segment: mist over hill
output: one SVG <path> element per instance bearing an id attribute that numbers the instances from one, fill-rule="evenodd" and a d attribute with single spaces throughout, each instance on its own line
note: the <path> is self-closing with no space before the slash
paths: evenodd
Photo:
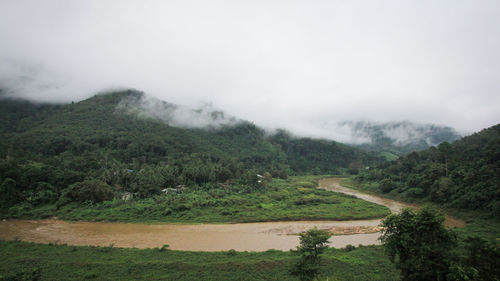
<path id="1" fill-rule="evenodd" d="M 324 123 L 320 129 L 333 131 L 333 134 L 319 134 L 316 138 L 324 138 L 332 141 L 336 141 L 358 146 L 370 150 L 378 152 L 389 152 L 397 155 L 425 149 L 431 146 L 436 146 L 443 142 L 452 142 L 461 138 L 460 134 L 454 129 L 450 127 L 431 124 L 420 124 L 407 121 L 396 121 L 383 123 L 364 121 L 345 121 L 333 123 Z M 222 110 L 215 107 L 210 103 L 203 103 L 194 108 L 170 103 L 145 94 L 137 96 L 130 96 L 122 99 L 116 109 L 145 118 L 150 118 L 162 121 L 171 126 L 187 128 L 214 129 L 238 124 L 245 121 L 234 116 L 228 115 Z M 288 134 L 300 137 L 308 137 L 308 133 L 295 132 L 291 129 Z M 273 135 L 284 129 L 266 129 L 269 135 Z"/>
<path id="2" fill-rule="evenodd" d="M 166 123 L 171 126 L 187 128 L 214 129 L 220 128 L 224 126 L 232 126 L 245 121 L 232 116 L 229 116 L 209 103 L 204 103 L 195 108 L 173 104 L 145 94 L 138 95 L 130 95 L 122 99 L 117 106 L 117 110 L 123 111 L 143 118 L 152 118 Z"/>
<path id="3" fill-rule="evenodd" d="M 323 139 L 354 145 L 370 151 L 389 153 L 398 156 L 414 151 L 422 150 L 432 146 L 438 145 L 442 142 L 452 142 L 463 136 L 451 127 L 431 124 L 421 124 L 408 121 L 376 122 L 372 121 L 316 121 L 303 121 L 301 126 L 309 129 L 299 129 L 295 126 L 279 128 L 273 127 L 263 127 L 267 134 L 272 135 L 284 129 L 290 136 Z M 190 106 L 180 105 L 161 100 L 150 95 L 134 90 L 140 95 L 129 95 L 121 99 L 114 110 L 142 118 L 148 118 L 163 122 L 170 126 L 183 128 L 212 129 L 235 125 L 247 121 L 226 113 L 224 109 L 219 108 L 208 102 L 200 103 Z M 10 97 L 16 99 L 13 92 L 0 89 L 0 97 Z M 97 95 L 106 95 L 110 92 L 102 92 Z M 37 103 L 33 104 L 51 105 L 51 103 Z"/>
<path id="4" fill-rule="evenodd" d="M 423 150 L 429 147 L 438 145 L 443 142 L 454 142 L 462 137 L 456 130 L 451 127 L 431 124 L 420 124 L 407 121 L 396 121 L 384 123 L 371 122 L 367 121 L 346 121 L 324 125 L 324 128 L 330 128 L 333 130 L 340 130 L 349 135 L 347 143 L 355 145 L 370 150 L 380 152 L 389 152 L 397 155 L 401 155 L 409 152 Z"/>
<path id="5" fill-rule="evenodd" d="M 96 95 L 80 102 L 67 104 L 35 104 L 25 100 L 0 98 L 0 131 L 2 138 L 0 145 L 0 184 L 5 195 L 3 207 L 31 198 L 38 203 L 51 202 L 68 193 L 68 187 L 78 184 L 98 181 L 98 186 L 107 186 L 111 194 L 117 190 L 131 192 L 143 197 L 157 194 L 163 189 L 181 185 L 194 186 L 230 182 L 246 186 L 256 184 L 256 174 L 268 174 L 273 177 L 285 177 L 296 174 L 332 174 L 358 171 L 361 167 L 382 161 L 381 156 L 332 141 L 295 137 L 283 130 L 271 135 L 248 121 L 243 121 L 207 107 L 195 110 L 146 97 L 142 92 L 130 90 Z"/>
<path id="6" fill-rule="evenodd" d="M 386 193 L 412 200 L 427 200 L 455 208 L 488 211 L 495 218 L 500 218 L 500 124 L 491 127 L 458 140 L 451 144 L 446 142 L 442 143 L 437 147 L 432 147 L 423 151 L 411 153 L 391 162 L 386 162 L 363 172 L 357 179 L 362 182 L 375 182 L 374 190 L 379 192 Z"/>

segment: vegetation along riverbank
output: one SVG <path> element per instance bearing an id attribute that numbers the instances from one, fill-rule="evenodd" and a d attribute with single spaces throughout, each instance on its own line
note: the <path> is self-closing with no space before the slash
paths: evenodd
<path id="1" fill-rule="evenodd" d="M 252 188 L 248 186 L 215 184 L 189 188 L 182 190 L 169 192 L 146 198 L 140 198 L 124 200 L 120 198 L 99 202 L 63 202 L 34 206 L 28 202 L 23 203 L 9 209 L 5 217 L 14 218 L 46 218 L 54 216 L 64 220 L 109 221 L 169 223 L 225 223 L 271 221 L 324 220 L 345 220 L 379 218 L 385 217 L 390 212 L 388 208 L 350 196 L 325 190 L 317 189 L 318 176 L 299 176 L 286 179 L 273 179 L 265 180 L 262 184 Z"/>

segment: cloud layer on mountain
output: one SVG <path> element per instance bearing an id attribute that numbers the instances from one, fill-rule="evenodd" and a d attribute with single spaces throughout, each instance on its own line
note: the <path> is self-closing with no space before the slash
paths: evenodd
<path id="1" fill-rule="evenodd" d="M 340 127 L 333 131 L 324 128 L 324 122 L 336 123 L 346 120 L 363 120 L 381 122 L 408 120 L 413 122 L 451 125 L 466 134 L 497 123 L 500 119 L 500 17 L 500 2 L 491 0 L 477 1 L 311 1 L 104 1 L 49 1 L 7 0 L 0 3 L 0 84 L 9 94 L 38 100 L 66 102 L 80 100 L 104 89 L 135 88 L 169 102 L 190 106 L 210 102 L 227 113 L 269 128 L 284 127 L 298 134 L 343 140 L 349 129 Z"/>

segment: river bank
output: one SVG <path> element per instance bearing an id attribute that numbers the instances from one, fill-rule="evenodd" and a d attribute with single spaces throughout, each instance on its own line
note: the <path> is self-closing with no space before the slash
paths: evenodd
<path id="1" fill-rule="evenodd" d="M 167 243 L 172 250 L 203 251 L 226 251 L 232 249 L 238 251 L 264 251 L 272 249 L 287 251 L 296 247 L 299 242 L 297 234 L 313 227 L 330 230 L 334 235 L 330 240 L 330 246 L 337 248 L 342 248 L 348 245 L 379 245 L 380 219 L 362 220 L 328 221 L 291 221 L 225 224 L 149 224 L 94 222 L 79 221 L 75 222 L 68 222 L 55 219 L 46 220 L 8 220 L 0 222 L 0 240 L 17 240 L 42 243 L 77 245 L 110 246 L 128 248 L 150 248 L 161 247 Z M 416 206 L 362 193 L 341 186 L 339 177 L 319 180 L 319 188 L 358 197 L 363 200 L 386 206 L 393 212 L 398 212 L 403 208 Z M 455 227 L 462 227 L 466 222 L 452 218 L 447 218 L 447 225 Z"/>
<path id="2" fill-rule="evenodd" d="M 320 180 L 318 188 L 341 193 L 354 196 L 362 200 L 385 206 L 390 209 L 392 213 L 399 213 L 402 209 L 409 208 L 418 210 L 420 207 L 420 205 L 400 201 L 379 196 L 375 194 L 371 194 L 347 187 L 342 185 L 341 182 L 344 178 L 329 178 Z M 456 227 L 461 228 L 465 226 L 466 222 L 462 219 L 452 216 L 446 214 L 444 224 L 448 227 Z"/>
<path id="3" fill-rule="evenodd" d="M 47 219 L 55 216 L 62 220 L 69 221 L 84 221 L 121 222 L 147 224 L 179 223 L 186 224 L 209 223 L 239 223 L 281 221 L 334 220 L 353 220 L 382 218 L 391 212 L 388 208 L 349 196 L 316 188 L 318 180 L 322 176 L 298 176 L 285 179 L 276 179 L 248 189 L 248 186 L 232 185 L 221 185 L 200 187 L 194 186 L 181 191 L 158 194 L 145 198 L 133 198 L 129 200 L 123 200 L 119 198 L 102 202 L 67 202 L 59 200 L 58 202 L 44 205 L 33 205 L 28 202 L 21 203 L 11 208 L 0 218 L 17 219 Z"/>

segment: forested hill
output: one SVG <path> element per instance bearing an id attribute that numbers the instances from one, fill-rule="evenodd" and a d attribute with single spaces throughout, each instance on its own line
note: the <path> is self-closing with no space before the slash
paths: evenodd
<path id="1" fill-rule="evenodd" d="M 181 185 L 201 185 L 209 183 L 237 182 L 251 184 L 257 181 L 256 174 L 268 173 L 275 177 L 285 177 L 289 174 L 314 173 L 337 173 L 348 169 L 355 171 L 364 165 L 371 165 L 381 159 L 358 149 L 331 141 L 295 138 L 284 132 L 269 137 L 263 130 L 248 122 L 233 119 L 228 123 L 220 122 L 207 128 L 187 128 L 172 126 L 154 114 L 137 114 L 137 108 L 131 110 L 130 105 L 123 106 L 123 101 L 140 100 L 144 94 L 134 91 L 126 91 L 99 95 L 77 103 L 58 105 L 38 105 L 25 101 L 4 98 L 0 100 L 0 186 L 5 206 L 27 199 L 41 202 L 55 200 L 72 184 L 91 180 L 95 186 L 111 186 L 143 196 L 154 194 L 165 188 Z M 215 119 L 222 117 L 220 111 L 207 115 Z M 176 108 L 164 102 L 164 109 Z"/>
<path id="2" fill-rule="evenodd" d="M 363 173 L 356 178 L 360 181 L 365 182 L 377 181 L 381 183 L 378 187 L 381 192 L 394 194 L 409 198 L 422 198 L 452 207 L 471 209 L 481 209 L 492 213 L 496 218 L 500 218 L 500 124 L 452 143 L 442 143 L 437 147 L 432 147 L 426 151 L 412 153 L 395 161 L 388 162 Z"/>
<path id="3" fill-rule="evenodd" d="M 453 142 L 461 138 L 460 134 L 451 127 L 428 124 L 420 124 L 406 121 L 402 122 L 376 123 L 360 121 L 356 122 L 341 122 L 341 128 L 348 129 L 354 138 L 360 138 L 369 140 L 369 142 L 356 145 L 368 150 L 382 152 L 386 155 L 390 153 L 395 156 L 399 156 L 413 152 L 427 149 L 432 146 L 436 146 L 443 142 Z"/>

